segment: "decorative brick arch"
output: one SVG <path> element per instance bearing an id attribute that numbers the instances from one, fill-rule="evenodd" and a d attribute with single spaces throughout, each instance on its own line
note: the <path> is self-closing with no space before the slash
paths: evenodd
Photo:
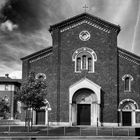
<path id="1" fill-rule="evenodd" d="M 93 58 L 94 56 L 94 61 L 97 61 L 97 56 L 95 52 L 91 49 L 86 47 L 83 47 L 78 49 L 73 53 L 72 58 L 72 59 L 74 62 L 76 58 L 79 53 L 83 52 L 87 52 L 91 54 L 92 56 Z"/>
<path id="2" fill-rule="evenodd" d="M 135 110 L 139 108 L 138 105 L 134 100 L 130 99 L 126 99 L 122 100 L 119 104 L 118 109 L 119 111 L 123 109 L 125 103 L 132 103 L 134 106 L 133 107 Z"/>
<path id="3" fill-rule="evenodd" d="M 94 63 L 95 63 L 96 60 L 97 62 L 97 56 L 95 52 L 91 49 L 86 47 L 83 47 L 78 49 L 73 53 L 72 57 L 72 61 L 76 62 L 75 63 L 75 72 L 79 72 L 79 70 L 77 70 L 77 66 L 79 66 L 78 63 L 78 58 L 82 59 L 81 58 L 82 56 L 82 55 L 86 57 L 87 57 L 86 62 L 86 67 L 85 65 L 86 68 L 84 69 L 89 70 L 89 72 L 94 73 L 95 69 Z M 91 66 L 90 71 L 88 68 L 88 66 Z M 80 66 L 81 68 L 81 70 L 83 70 L 82 67 L 82 65 Z M 81 61 L 83 60 L 80 60 L 82 64 L 83 62 L 84 64 L 84 62 Z M 90 61 L 90 65 L 88 61 L 88 59 Z"/>

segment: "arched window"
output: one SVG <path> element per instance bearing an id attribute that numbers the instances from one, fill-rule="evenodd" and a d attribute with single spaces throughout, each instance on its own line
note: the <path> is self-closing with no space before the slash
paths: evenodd
<path id="1" fill-rule="evenodd" d="M 84 47 L 82 48 L 81 48 L 75 51 L 72 57 L 72 58 L 75 63 L 75 72 L 80 72 L 84 70 L 87 70 L 89 72 L 94 72 L 95 68 L 94 70 L 94 62 L 97 61 L 97 57 L 95 53 L 92 49 Z"/>
<path id="2" fill-rule="evenodd" d="M 46 79 L 46 75 L 43 73 L 38 73 L 35 78 L 38 79 L 42 80 Z"/>
<path id="3" fill-rule="evenodd" d="M 122 79 L 124 82 L 124 91 L 129 92 L 131 91 L 131 82 L 133 81 L 133 77 L 131 75 L 127 74 L 123 76 Z"/>

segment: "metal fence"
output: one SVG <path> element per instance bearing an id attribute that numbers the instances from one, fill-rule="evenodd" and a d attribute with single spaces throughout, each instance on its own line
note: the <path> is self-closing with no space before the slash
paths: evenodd
<path id="1" fill-rule="evenodd" d="M 135 133 L 135 128 L 111 128 L 95 127 L 97 128 L 91 127 L 62 127 L 60 128 L 48 128 L 47 133 L 47 135 L 51 136 L 52 134 L 52 136 L 56 135 L 57 137 L 57 135 L 62 136 L 133 136 L 137 135 Z"/>
<path id="2" fill-rule="evenodd" d="M 26 134 L 24 135 L 30 135 L 51 136 L 135 136 L 138 134 L 140 134 L 140 128 L 132 128 L 124 128 L 118 127 L 114 128 L 96 127 L 47 127 L 43 126 L 37 127 L 39 126 L 33 126 L 29 132 L 26 127 L 22 126 L 0 126 L 0 135 L 13 135 L 17 134 L 20 135 Z M 137 134 L 136 135 L 136 130 L 137 132 Z"/>

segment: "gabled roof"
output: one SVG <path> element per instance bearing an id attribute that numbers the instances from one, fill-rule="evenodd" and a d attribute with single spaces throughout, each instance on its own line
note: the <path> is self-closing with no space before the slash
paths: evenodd
<path id="1" fill-rule="evenodd" d="M 118 50 L 119 54 L 129 58 L 133 60 L 138 62 L 140 65 L 140 56 L 137 55 L 128 51 L 118 47 Z"/>
<path id="2" fill-rule="evenodd" d="M 0 83 L 8 83 L 21 84 L 21 79 L 13 79 L 9 77 L 0 77 Z"/>
<path id="3" fill-rule="evenodd" d="M 52 52 L 52 48 L 54 47 L 51 46 L 46 48 L 31 54 L 20 59 L 22 60 L 34 58 L 40 55 L 43 55 L 47 53 Z"/>
<path id="4" fill-rule="evenodd" d="M 99 18 L 88 13 L 82 13 L 82 14 L 75 16 L 71 18 L 65 20 L 59 23 L 52 25 L 51 25 L 49 30 L 50 32 L 54 30 L 54 29 L 61 28 L 62 28 L 69 25 L 82 20 L 85 19 L 91 20 L 92 21 L 96 23 L 101 26 L 108 28 L 111 30 L 113 30 L 117 32 L 118 34 L 120 31 L 120 26 L 118 25 L 113 24 L 109 22 Z"/>

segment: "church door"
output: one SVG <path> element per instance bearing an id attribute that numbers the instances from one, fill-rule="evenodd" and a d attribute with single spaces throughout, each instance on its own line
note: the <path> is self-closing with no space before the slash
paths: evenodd
<path id="1" fill-rule="evenodd" d="M 131 123 L 132 118 L 131 117 L 131 112 L 122 112 L 122 125 L 125 126 L 131 126 L 131 125 L 132 121 Z"/>
<path id="2" fill-rule="evenodd" d="M 91 116 L 90 111 L 91 113 L 91 105 L 89 104 L 77 104 L 77 125 L 90 125 L 91 123 L 91 119 L 90 121 Z"/>
<path id="3" fill-rule="evenodd" d="M 40 110 L 36 111 L 36 124 L 40 124 L 38 125 L 42 124 L 45 124 L 45 110 Z"/>

